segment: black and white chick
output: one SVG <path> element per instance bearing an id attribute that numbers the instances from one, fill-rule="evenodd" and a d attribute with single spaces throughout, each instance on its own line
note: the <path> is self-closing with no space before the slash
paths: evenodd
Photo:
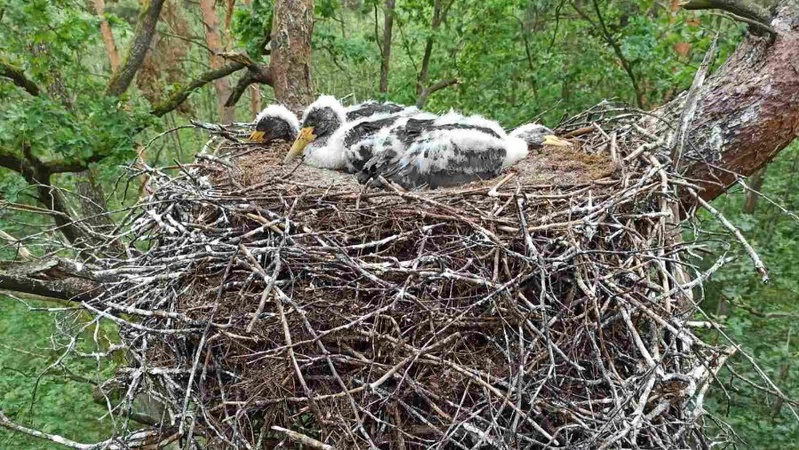
<path id="1" fill-rule="evenodd" d="M 434 188 L 456 186 L 479 180 L 494 178 L 504 170 L 527 157 L 531 148 L 539 148 L 545 145 L 568 146 L 572 144 L 555 136 L 550 129 L 538 124 L 525 124 L 508 134 L 497 122 L 478 116 L 465 116 L 451 112 L 438 118 L 412 118 L 403 119 L 379 133 L 376 139 L 374 157 L 366 163 L 358 176 L 360 182 L 378 184 L 380 176 L 407 189 Z"/>
<path id="2" fill-rule="evenodd" d="M 296 138 L 299 132 L 299 121 L 295 114 L 283 105 L 279 104 L 271 104 L 264 109 L 255 117 L 255 129 L 251 134 L 249 138 L 250 142 L 265 143 L 275 140 L 283 140 L 289 142 L 293 142 Z"/>
<path id="3" fill-rule="evenodd" d="M 301 129 L 291 149 L 284 159 L 284 163 L 288 163 L 302 156 L 305 164 L 315 167 L 338 170 L 344 170 L 351 173 L 357 172 L 365 161 L 371 158 L 371 149 L 373 138 L 379 131 L 388 126 L 401 117 L 419 113 L 415 107 L 404 107 L 395 104 L 369 103 L 369 107 L 362 107 L 357 114 L 349 114 L 347 110 L 334 96 L 322 96 L 307 107 L 303 115 Z M 353 118 L 348 121 L 348 115 Z"/>

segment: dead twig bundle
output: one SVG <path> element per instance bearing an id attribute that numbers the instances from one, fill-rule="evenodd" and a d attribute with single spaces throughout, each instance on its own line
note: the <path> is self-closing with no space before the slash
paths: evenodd
<path id="1" fill-rule="evenodd" d="M 452 190 L 417 192 L 362 190 L 344 175 L 322 180 L 318 171 L 263 165 L 255 183 L 237 172 L 254 147 L 218 138 L 216 155 L 198 159 L 204 168 L 171 176 L 151 169 L 151 195 L 137 208 L 138 219 L 119 235 L 130 243 L 127 258 L 105 260 L 105 274 L 117 280 L 102 295 L 83 303 L 87 310 L 118 323 L 128 362 L 107 385 L 125 393 L 120 408 L 129 408 L 143 395 L 156 405 L 164 437 L 178 432 L 187 448 L 272 448 L 278 444 L 308 448 L 703 448 L 699 420 L 708 384 L 733 351 L 704 343 L 692 329 L 706 324 L 693 321 L 696 288 L 725 262 L 724 256 L 703 271 L 688 255 L 701 244 L 681 240 L 681 230 L 693 221 L 681 221 L 678 190 L 693 186 L 671 169 L 667 137 L 652 136 L 638 125 L 641 113 L 605 104 L 567 122 L 559 130 L 572 135 L 580 148 L 565 156 L 545 152 L 534 159 L 538 169 Z M 583 178 L 545 177 L 545 161 L 560 157 L 585 167 Z"/>

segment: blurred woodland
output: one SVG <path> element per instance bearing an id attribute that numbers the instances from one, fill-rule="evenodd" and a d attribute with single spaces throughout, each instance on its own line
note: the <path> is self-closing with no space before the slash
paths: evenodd
<path id="1" fill-rule="evenodd" d="M 71 244 L 83 230 L 72 222 L 79 217 L 100 234 L 111 232 L 127 208 L 145 192 L 143 177 L 130 177 L 125 168 L 142 161 L 152 167 L 190 164 L 208 136 L 187 125 L 191 119 L 206 122 L 249 122 L 265 106 L 279 99 L 298 109 L 315 93 L 329 93 L 352 103 L 368 99 L 389 100 L 440 113 L 452 108 L 496 119 L 508 128 L 536 119 L 551 126 L 606 99 L 652 111 L 688 89 L 715 39 L 718 53 L 709 71 L 717 69 L 756 26 L 728 12 L 686 10 L 678 0 L 301 0 L 281 2 L 305 11 L 313 19 L 308 79 L 297 88 L 296 78 L 304 76 L 301 53 L 272 54 L 295 35 L 272 31 L 282 11 L 273 0 L 0 0 L 0 259 L 7 262 L 48 255 L 69 256 L 82 251 Z M 799 442 L 799 422 L 784 404 L 799 396 L 799 367 L 792 363 L 799 349 L 793 326 L 799 318 L 799 244 L 799 192 L 799 146 L 794 143 L 749 177 L 738 181 L 712 202 L 744 234 L 766 264 L 772 280 L 765 285 L 752 269 L 745 251 L 710 231 L 702 237 L 718 252 L 729 252 L 732 260 L 707 283 L 703 308 L 756 363 L 738 353 L 720 373 L 708 400 L 709 417 L 730 423 L 743 442 L 738 448 L 784 449 Z M 91 350 L 62 359 L 63 347 L 85 345 L 59 339 L 63 316 L 77 313 L 74 304 L 0 292 L 0 410 L 16 423 L 81 442 L 103 441 L 120 421 L 108 413 L 102 398 L 93 397 L 93 387 L 114 371 L 113 361 L 92 356 Z M 52 443 L 0 428 L 0 448 L 61 448 Z M 768 375 L 789 398 L 776 397 L 770 388 L 745 381 L 759 376 L 758 370 Z M 116 342 L 112 323 L 86 330 L 112 347 Z M 179 129 L 148 145 L 167 130 Z"/>

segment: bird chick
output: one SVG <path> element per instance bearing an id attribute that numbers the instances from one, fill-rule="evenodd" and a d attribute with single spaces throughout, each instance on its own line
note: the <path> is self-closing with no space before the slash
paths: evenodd
<path id="1" fill-rule="evenodd" d="M 249 140 L 258 143 L 266 143 L 275 140 L 283 140 L 289 142 L 293 142 L 297 137 L 299 130 L 299 121 L 294 113 L 284 106 L 280 104 L 273 104 L 268 106 L 258 114 L 255 120 L 255 129 L 250 135 Z"/>

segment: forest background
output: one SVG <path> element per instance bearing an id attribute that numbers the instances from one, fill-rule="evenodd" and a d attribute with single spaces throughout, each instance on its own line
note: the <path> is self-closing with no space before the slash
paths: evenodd
<path id="1" fill-rule="evenodd" d="M 122 52 L 136 36 L 151 0 L 0 0 L 0 258 L 8 260 L 21 256 L 12 241 L 52 228 L 52 219 L 40 213 L 42 195 L 13 161 L 25 152 L 51 169 L 50 182 L 66 193 L 67 207 L 91 217 L 93 207 L 114 211 L 132 203 L 142 191 L 138 179 L 128 179 L 124 168 L 142 157 L 151 167 L 191 162 L 207 136 L 190 128 L 174 133 L 142 152 L 143 146 L 164 131 L 197 120 L 209 122 L 249 121 L 276 97 L 262 69 L 270 63 L 267 44 L 274 6 L 271 0 L 168 0 L 164 5 L 149 49 L 131 87 L 118 98 L 102 94 L 115 80 L 126 61 Z M 719 40 L 718 66 L 742 38 L 746 27 L 718 13 L 684 11 L 678 1 L 622 0 L 316 0 L 314 14 L 312 76 L 315 90 L 354 102 L 372 98 L 419 105 L 436 113 L 452 108 L 497 119 L 508 128 L 536 119 L 550 126 L 607 98 L 645 109 L 655 108 L 688 87 L 715 35 Z M 767 200 L 738 186 L 713 202 L 738 227 L 763 258 L 772 276 L 772 283 L 763 286 L 743 255 L 733 260 L 707 284 L 703 309 L 713 315 L 791 398 L 799 393 L 794 322 L 799 316 L 798 217 L 789 211 L 799 210 L 799 145 L 794 144 L 748 181 L 752 188 L 765 194 Z M 85 442 L 101 440 L 113 429 L 114 421 L 92 397 L 92 387 L 115 369 L 84 358 L 56 362 L 62 342 L 52 339 L 60 314 L 39 310 L 70 305 L 0 294 L 0 408 L 17 423 Z M 743 382 L 736 374 L 751 376 L 752 366 L 733 359 L 712 391 L 710 414 L 731 424 L 746 442 L 757 448 L 786 448 L 799 440 L 799 426 L 784 409 L 782 402 Z M 0 448 L 53 448 L 50 443 L 0 430 Z M 38 256 L 58 247 L 44 238 L 25 248 Z M 80 202 L 68 193 L 84 193 L 95 202 Z M 26 87 L 17 82 L 19 73 L 33 83 Z M 112 343 L 114 329 L 103 329 Z"/>

